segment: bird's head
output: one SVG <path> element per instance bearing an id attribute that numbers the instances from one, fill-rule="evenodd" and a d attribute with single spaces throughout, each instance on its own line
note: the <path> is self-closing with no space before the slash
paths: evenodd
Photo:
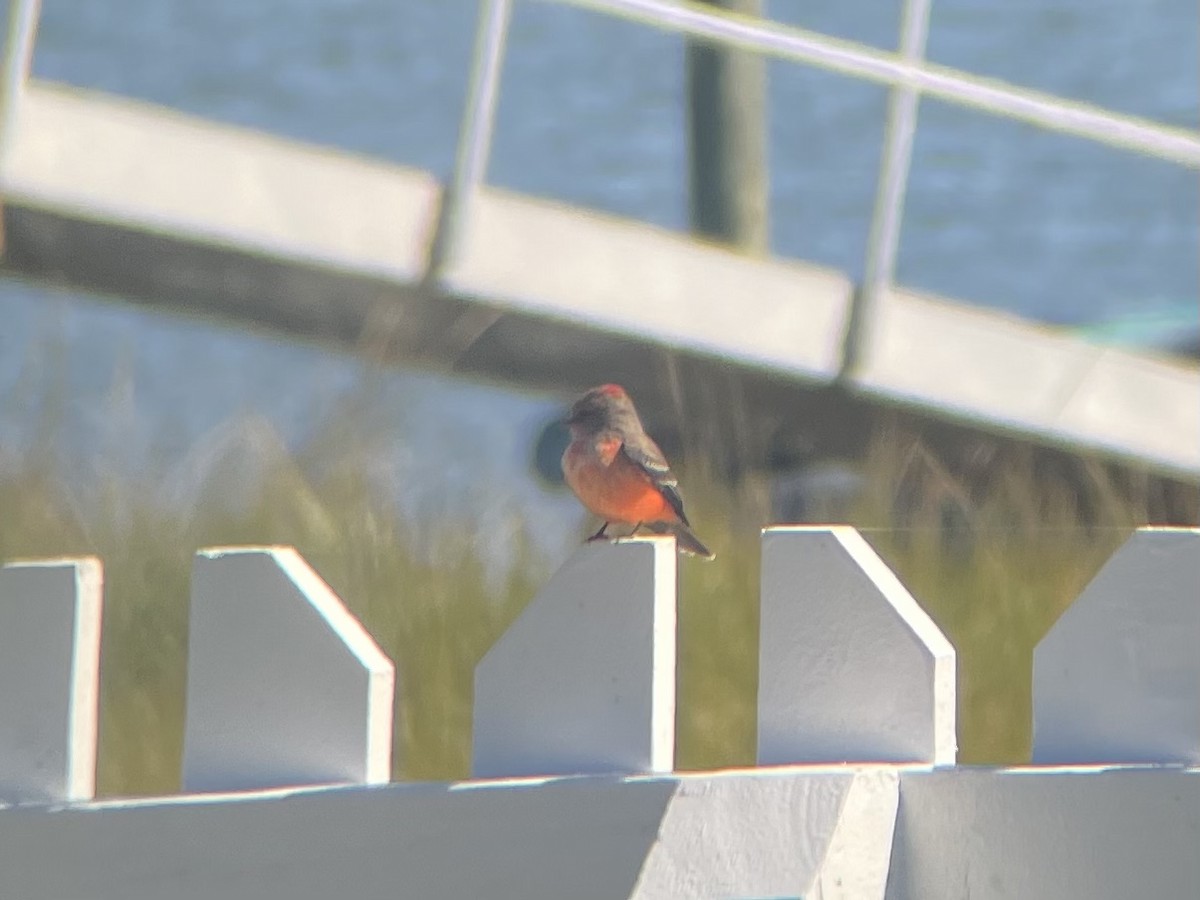
<path id="1" fill-rule="evenodd" d="M 637 415 L 632 402 L 627 393 L 619 384 L 604 384 L 589 390 L 574 403 L 564 421 L 571 429 L 573 434 L 588 435 L 620 427 L 629 419 L 637 422 Z"/>

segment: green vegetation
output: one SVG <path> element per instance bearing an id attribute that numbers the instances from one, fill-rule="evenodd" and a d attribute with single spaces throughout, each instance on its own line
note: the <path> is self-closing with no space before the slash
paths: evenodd
<path id="1" fill-rule="evenodd" d="M 282 453 L 232 499 L 217 489 L 200 489 L 195 503 L 166 502 L 166 473 L 105 474 L 82 492 L 62 478 L 51 424 L 20 448 L 0 444 L 0 560 L 93 552 L 105 561 L 106 583 L 99 788 L 107 795 L 162 793 L 177 788 L 186 653 L 186 604 L 191 554 L 200 546 L 248 543 L 294 544 L 357 614 L 399 668 L 395 776 L 413 779 L 463 778 L 469 770 L 472 667 L 549 574 L 551 561 L 540 558 L 528 536 L 518 536 L 510 565 L 499 573 L 475 544 L 476 524 L 455 513 L 419 514 L 404 511 L 367 476 L 370 466 L 351 422 L 337 421 L 293 456 Z M 866 461 L 867 491 L 837 518 L 859 525 L 960 650 L 960 742 L 964 762 L 1019 762 L 1029 753 L 1029 657 L 1034 643 L 1132 527 L 1151 515 L 1131 491 L 1116 489 L 1103 467 L 1082 462 L 1068 480 L 1041 477 L 1030 453 L 1018 447 L 992 466 L 984 482 L 966 487 L 916 438 L 892 424 L 876 435 Z M 713 564 L 686 559 L 681 562 L 679 763 L 683 769 L 752 763 L 756 680 L 758 532 L 768 510 L 766 485 L 753 479 L 731 490 L 692 470 L 685 479 L 693 517 L 719 556 Z M 97 460 L 96 471 L 119 473 L 120 460 Z M 41 403 L 42 415 L 60 415 Z"/>

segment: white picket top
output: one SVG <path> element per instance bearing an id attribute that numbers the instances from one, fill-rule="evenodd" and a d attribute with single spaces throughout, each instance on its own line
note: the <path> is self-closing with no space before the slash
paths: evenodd
<path id="1" fill-rule="evenodd" d="M 475 680 L 472 774 L 477 777 L 625 772 L 671 772 L 674 764 L 676 646 L 676 554 L 674 537 L 647 537 L 586 544 L 565 563 L 478 665 Z"/>
<path id="2" fill-rule="evenodd" d="M 856 530 L 848 527 L 801 526 L 765 529 L 762 544 L 758 727 L 758 761 L 760 765 L 802 762 L 880 762 L 952 765 L 956 758 L 956 661 L 953 647 L 894 575 Z"/>
<path id="3" fill-rule="evenodd" d="M 1200 766 L 1200 529 L 1146 528 L 1129 537 L 1036 647 L 1033 675 L 1033 760 L 1037 763 L 1164 763 Z"/>
<path id="4" fill-rule="evenodd" d="M 293 548 L 214 548 L 198 554 L 194 563 L 189 629 L 189 652 L 182 781 L 186 791 L 220 791 L 335 782 L 380 783 L 390 778 L 394 677 L 394 667 L 359 622 Z"/>

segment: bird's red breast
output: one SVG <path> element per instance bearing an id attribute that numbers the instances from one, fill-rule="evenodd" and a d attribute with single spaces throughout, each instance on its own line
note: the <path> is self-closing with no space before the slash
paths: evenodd
<path id="1" fill-rule="evenodd" d="M 563 466 L 565 480 L 586 507 L 594 514 L 607 521 L 631 524 L 642 523 L 676 522 L 680 518 L 647 472 L 621 452 L 622 441 L 614 439 L 574 440 L 564 453 Z"/>

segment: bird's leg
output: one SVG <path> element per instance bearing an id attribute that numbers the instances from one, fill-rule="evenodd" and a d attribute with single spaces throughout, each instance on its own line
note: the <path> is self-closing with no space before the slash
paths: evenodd
<path id="1" fill-rule="evenodd" d="M 601 539 L 606 538 L 606 529 L 610 523 L 606 520 L 595 534 L 588 538 L 588 542 L 590 542 Z"/>
<path id="2" fill-rule="evenodd" d="M 631 532 L 631 537 L 637 534 L 639 530 L 643 527 L 644 523 L 641 522 L 636 523 Z"/>

